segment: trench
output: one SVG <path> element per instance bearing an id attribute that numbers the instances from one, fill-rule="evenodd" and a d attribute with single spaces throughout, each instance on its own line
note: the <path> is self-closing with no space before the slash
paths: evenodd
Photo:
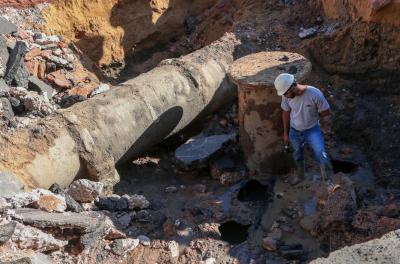
<path id="1" fill-rule="evenodd" d="M 339 246 L 332 248 L 330 237 L 321 242 L 307 233 L 299 226 L 293 223 L 292 218 L 296 218 L 296 209 L 292 208 L 291 201 L 299 201 L 300 205 L 307 214 L 315 213 L 317 207 L 315 197 L 309 197 L 301 190 L 288 186 L 280 176 L 274 186 L 265 185 L 254 179 L 235 182 L 241 186 L 232 191 L 231 187 L 222 186 L 218 181 L 210 178 L 210 172 L 204 168 L 190 171 L 182 170 L 172 161 L 171 153 L 187 139 L 205 129 L 203 122 L 207 123 L 211 118 L 206 118 L 194 124 L 183 132 L 157 145 L 134 161 L 129 160 L 118 165 L 118 171 L 121 177 L 121 182 L 117 184 L 114 190 L 115 194 L 135 193 L 147 195 L 153 204 L 149 211 L 154 221 L 139 221 L 124 231 L 134 236 L 146 233 L 152 238 L 158 238 L 168 240 L 174 239 L 187 247 L 191 240 L 200 237 L 209 237 L 227 242 L 230 248 L 239 245 L 249 245 L 250 249 L 246 254 L 252 250 L 260 248 L 260 236 L 265 236 L 265 230 L 269 230 L 274 221 L 282 221 L 282 217 L 289 218 L 288 222 L 280 223 L 286 245 L 280 248 L 281 252 L 286 252 L 286 259 L 305 260 L 306 252 L 309 260 L 326 255 Z M 103 73 L 115 83 L 119 83 L 151 69 L 163 59 L 177 57 L 183 54 L 188 53 L 189 49 L 170 51 L 180 37 L 184 37 L 183 28 L 179 28 L 176 35 L 160 40 L 158 34 L 149 35 L 137 43 L 138 49 L 125 57 L 120 61 L 102 65 Z M 163 225 L 168 221 L 175 222 L 183 219 L 186 225 L 195 226 L 203 224 L 212 224 L 217 226 L 217 232 L 206 232 L 193 235 L 189 232 L 171 235 L 163 234 Z M 362 183 L 363 177 L 360 162 L 337 158 L 332 160 L 333 169 L 335 173 L 341 172 L 358 180 L 357 184 Z M 228 208 L 234 208 L 239 205 L 239 209 L 248 208 L 242 212 L 233 211 L 223 217 L 233 220 L 215 217 L 220 211 L 212 207 L 221 202 L 218 197 L 227 197 Z M 227 172 L 235 171 L 235 166 L 229 162 L 222 160 L 219 165 L 221 169 Z M 81 36 L 76 41 L 84 51 L 91 53 L 88 41 Z M 246 221 L 242 221 L 248 214 L 261 215 L 261 219 Z M 197 192 L 194 187 L 199 184 L 207 187 L 206 194 Z M 171 193 L 164 192 L 170 186 L 176 187 L 177 192 Z M 317 166 L 309 165 L 310 174 L 315 173 Z M 264 207 L 251 207 L 258 202 L 264 202 Z M 219 117 L 227 115 L 223 111 L 212 114 Z M 91 57 L 97 64 L 103 58 Z M 247 50 L 243 53 L 255 50 L 249 47 L 240 47 Z M 274 188 L 274 194 L 270 193 L 270 188 Z M 230 195 L 224 196 L 228 191 Z"/>

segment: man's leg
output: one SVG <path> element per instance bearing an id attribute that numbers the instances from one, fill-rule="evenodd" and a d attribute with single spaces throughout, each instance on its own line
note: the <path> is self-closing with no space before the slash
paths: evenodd
<path id="1" fill-rule="evenodd" d="M 293 153 L 293 157 L 295 161 L 296 165 L 296 174 L 293 178 L 292 176 L 290 183 L 293 185 L 297 184 L 304 180 L 305 174 L 304 153 L 304 137 L 301 132 L 295 130 L 291 128 L 289 132 L 289 138 L 294 151 Z"/>
<path id="2" fill-rule="evenodd" d="M 319 124 L 313 128 L 307 131 L 305 137 L 306 137 L 306 141 L 310 146 L 313 150 L 315 158 L 320 165 L 321 176 L 323 181 L 328 185 L 328 191 L 333 192 L 341 186 L 333 184 L 332 179 L 332 170 L 330 161 L 324 145 L 324 139 Z"/>

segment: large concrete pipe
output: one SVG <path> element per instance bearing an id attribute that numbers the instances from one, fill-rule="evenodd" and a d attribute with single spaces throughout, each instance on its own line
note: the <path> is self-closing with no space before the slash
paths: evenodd
<path id="1" fill-rule="evenodd" d="M 236 90 L 226 77 L 227 68 L 233 63 L 233 52 L 238 42 L 232 34 L 227 34 L 223 38 L 204 48 L 181 58 L 163 61 L 158 67 L 133 79 L 114 87 L 110 91 L 61 111 L 43 120 L 32 130 L 19 131 L 9 135 L 0 135 L 0 145 L 3 150 L 0 160 L 0 175 L 10 174 L 28 187 L 47 187 L 56 182 L 66 187 L 78 175 L 101 181 L 112 187 L 119 179 L 114 164 L 129 160 L 141 153 L 147 148 L 159 142 L 187 125 L 200 115 L 209 113 L 236 97 Z"/>
<path id="2" fill-rule="evenodd" d="M 259 173 L 285 173 L 290 169 L 292 160 L 290 156 L 282 153 L 283 147 L 283 142 L 282 138 L 283 130 L 280 107 L 281 99 L 276 93 L 274 86 L 274 80 L 281 73 L 288 72 L 294 74 L 297 80 L 301 82 L 311 70 L 311 63 L 304 57 L 296 53 L 282 52 L 277 51 L 275 52 L 262 52 L 243 57 L 235 61 L 230 70 L 229 75 L 232 81 L 237 84 L 239 92 L 239 119 L 240 141 L 243 150 L 246 157 L 247 165 L 249 169 Z"/>

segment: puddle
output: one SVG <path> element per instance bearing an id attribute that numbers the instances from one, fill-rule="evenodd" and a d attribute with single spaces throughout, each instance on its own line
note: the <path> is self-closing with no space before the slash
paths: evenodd
<path id="1" fill-rule="evenodd" d="M 268 197 L 268 186 L 266 185 L 261 184 L 259 181 L 255 180 L 250 180 L 241 188 L 239 192 L 237 197 L 239 201 L 243 202 L 260 201 L 266 201 Z"/>
<path id="2" fill-rule="evenodd" d="M 247 240 L 248 234 L 248 229 L 250 225 L 243 225 L 237 222 L 233 221 L 229 221 L 224 223 L 218 228 L 221 234 L 222 241 L 223 240 L 233 245 L 239 244 Z"/>
<path id="3" fill-rule="evenodd" d="M 340 160 L 333 160 L 331 161 L 334 173 L 342 172 L 343 173 L 350 173 L 356 171 L 358 167 L 358 165 L 352 162 Z"/>

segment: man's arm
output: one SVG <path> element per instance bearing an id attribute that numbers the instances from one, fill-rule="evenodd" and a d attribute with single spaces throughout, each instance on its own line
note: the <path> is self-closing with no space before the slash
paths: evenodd
<path id="1" fill-rule="evenodd" d="M 282 110 L 282 115 L 283 127 L 284 131 L 283 136 L 284 143 L 285 145 L 289 143 L 289 135 L 290 117 L 290 111 L 286 111 Z"/>

